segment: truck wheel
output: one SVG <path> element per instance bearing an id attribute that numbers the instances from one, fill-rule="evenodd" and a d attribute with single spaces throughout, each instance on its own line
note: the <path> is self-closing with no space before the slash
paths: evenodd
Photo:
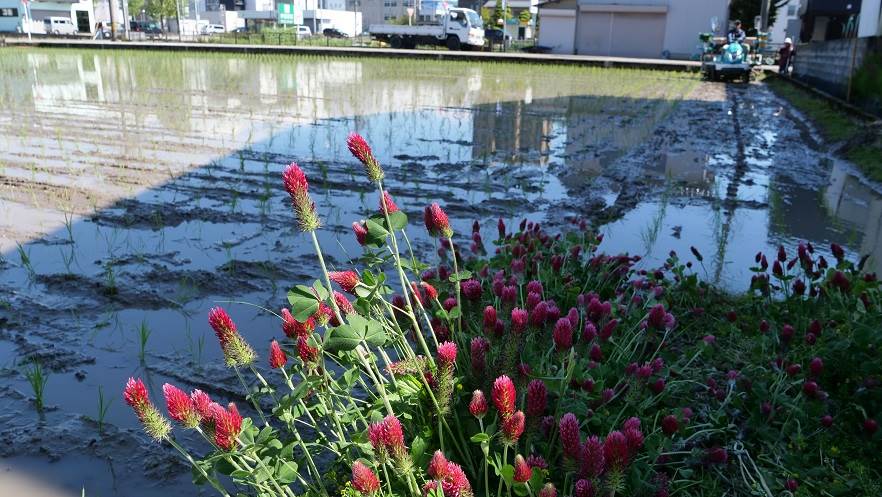
<path id="1" fill-rule="evenodd" d="M 461 46 L 459 38 L 451 35 L 446 39 L 446 45 L 449 50 L 455 51 L 460 50 Z"/>
<path id="2" fill-rule="evenodd" d="M 395 49 L 401 49 L 403 44 L 403 40 L 400 36 L 396 35 L 390 38 L 390 46 Z"/>

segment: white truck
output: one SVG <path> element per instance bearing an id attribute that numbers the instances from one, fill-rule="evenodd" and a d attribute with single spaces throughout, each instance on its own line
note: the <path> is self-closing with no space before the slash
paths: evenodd
<path id="1" fill-rule="evenodd" d="M 484 32 L 482 18 L 473 10 L 461 8 L 455 8 L 449 10 L 439 24 L 409 26 L 409 25 L 375 24 L 371 25 L 368 30 L 372 37 L 380 41 L 387 42 L 393 48 L 404 48 L 411 49 L 419 45 L 444 45 L 451 50 L 459 50 L 482 49 L 484 45 Z"/>

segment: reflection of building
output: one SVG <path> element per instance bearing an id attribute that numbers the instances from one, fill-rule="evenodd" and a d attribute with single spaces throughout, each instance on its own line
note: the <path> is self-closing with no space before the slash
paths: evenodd
<path id="1" fill-rule="evenodd" d="M 664 160 L 664 173 L 666 178 L 674 182 L 685 184 L 687 194 L 691 196 L 705 196 L 709 194 L 710 189 L 714 182 L 714 174 L 706 168 L 709 158 L 707 154 L 693 151 L 676 153 L 666 153 Z"/>
<path id="2" fill-rule="evenodd" d="M 549 146 L 548 141 L 552 123 L 551 115 L 540 111 L 522 101 L 510 101 L 476 106 L 474 113 L 473 134 L 473 153 L 475 157 L 494 157 L 514 162 L 527 160 L 528 156 L 541 164 L 547 163 Z"/>
<path id="3" fill-rule="evenodd" d="M 863 234 L 859 249 L 860 255 L 870 255 L 866 271 L 882 274 L 882 194 L 873 190 L 861 182 L 837 163 L 831 172 L 830 182 L 824 193 L 824 204 L 830 214 L 840 220 L 852 225 Z"/>
<path id="4" fill-rule="evenodd" d="M 634 57 L 659 57 L 688 58 L 697 52 L 697 34 L 709 30 L 711 18 L 716 17 L 722 22 L 727 18 L 728 0 L 618 0 L 614 2 L 607 0 L 549 0 L 539 5 L 539 45 L 550 48 L 553 53 L 571 53 L 593 55 Z"/>

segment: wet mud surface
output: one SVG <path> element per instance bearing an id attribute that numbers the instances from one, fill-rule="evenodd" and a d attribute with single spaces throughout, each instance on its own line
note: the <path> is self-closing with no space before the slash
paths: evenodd
<path id="1" fill-rule="evenodd" d="M 461 234 L 478 218 L 492 234 L 498 216 L 513 224 L 524 217 L 562 228 L 586 218 L 605 234 L 603 250 L 644 254 L 647 267 L 661 262 L 671 249 L 685 254 L 693 244 L 706 256 L 701 275 L 734 292 L 747 287 L 754 253 L 809 240 L 822 249 L 832 241 L 846 246 L 852 256 L 870 254 L 872 270 L 882 271 L 882 196 L 848 164 L 835 159 L 807 123 L 759 82 L 747 86 L 704 83 L 689 75 L 634 71 L 424 62 L 65 51 L 0 50 L 0 421 L 0 495 L 81 495 L 119 496 L 194 495 L 187 467 L 172 449 L 148 442 L 119 394 L 127 376 L 142 375 L 156 399 L 167 381 L 243 404 L 235 375 L 224 367 L 205 317 L 208 308 L 222 302 L 260 354 L 281 332 L 275 317 L 255 306 L 278 310 L 290 285 L 313 280 L 317 271 L 308 240 L 297 232 L 278 177 L 285 164 L 297 160 L 307 171 L 324 226 L 319 235 L 332 267 L 342 269 L 360 250 L 348 226 L 377 208 L 377 199 L 344 146 L 347 132 L 357 130 L 368 138 L 386 169 L 386 186 L 401 209 L 411 215 L 414 248 L 432 263 L 434 246 L 418 224 L 422 207 L 433 200 L 443 205 Z M 47 375 L 44 413 L 37 414 L 24 372 L 36 360 Z M 99 428 L 99 390 L 110 404 Z M 150 330 L 141 359 L 140 333 Z M 199 455 L 206 446 L 183 439 Z"/>

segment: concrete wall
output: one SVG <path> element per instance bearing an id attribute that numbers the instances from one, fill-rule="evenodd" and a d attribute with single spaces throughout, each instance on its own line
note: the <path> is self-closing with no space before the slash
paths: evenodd
<path id="1" fill-rule="evenodd" d="M 664 44 L 664 49 L 671 53 L 672 58 L 687 58 L 699 52 L 698 33 L 710 31 L 710 22 L 712 17 L 717 17 L 719 25 L 724 29 L 728 18 L 728 0 L 669 0 L 668 5 L 667 23 Z"/>
<path id="2" fill-rule="evenodd" d="M 595 51 L 589 50 L 578 53 L 602 55 L 617 54 L 623 55 L 628 54 L 657 57 L 664 53 L 669 54 L 671 58 L 688 59 L 699 53 L 698 33 L 710 30 L 711 18 L 716 17 L 722 30 L 728 18 L 728 0 L 582 0 L 578 2 L 579 21 L 572 34 L 578 48 L 605 44 L 606 49 Z M 661 19 L 663 35 L 660 40 L 655 29 L 641 31 L 639 22 L 628 22 L 630 17 L 649 14 L 656 7 L 662 10 L 653 16 Z M 540 5 L 540 46 L 548 46 L 543 41 L 541 13 L 551 10 L 576 9 L 576 1 L 564 0 Z M 601 22 L 603 11 L 614 13 L 607 16 L 608 21 L 615 16 L 619 16 L 619 23 Z M 609 44 L 618 39 L 617 45 L 627 42 L 628 47 L 619 50 Z M 610 33 L 610 25 L 614 29 L 620 29 L 622 33 Z M 554 39 L 566 36 L 562 33 L 556 33 Z M 587 25 L 582 26 L 583 19 Z"/>
<path id="3" fill-rule="evenodd" d="M 825 41 L 798 45 L 794 68 L 793 77 L 838 97 L 847 98 L 849 79 L 853 72 L 860 68 L 866 56 L 872 53 L 882 53 L 882 37 L 857 38 Z"/>
<path id="4" fill-rule="evenodd" d="M 568 54 L 573 53 L 574 34 L 576 17 L 574 9 L 548 9 L 543 11 L 539 33 L 538 46 L 547 47 L 551 49 L 552 53 L 564 53 Z"/>

